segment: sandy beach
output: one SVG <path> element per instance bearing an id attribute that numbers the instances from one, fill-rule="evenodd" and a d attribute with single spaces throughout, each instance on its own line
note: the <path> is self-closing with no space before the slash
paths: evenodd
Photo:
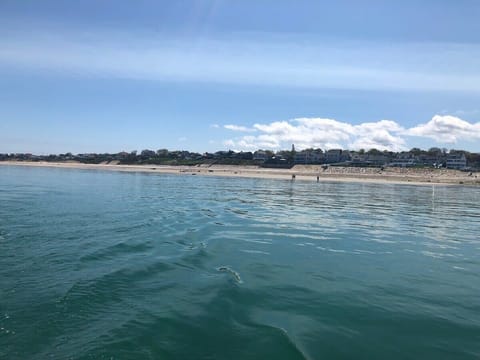
<path id="1" fill-rule="evenodd" d="M 330 166 L 325 169 L 319 165 L 297 165 L 290 169 L 284 169 L 264 168 L 253 166 L 218 165 L 182 166 L 150 165 L 88 164 L 73 162 L 58 163 L 44 162 L 5 161 L 0 163 L 4 166 L 22 166 L 82 169 L 91 170 L 160 173 L 187 175 L 218 176 L 260 178 L 277 179 L 293 179 L 303 181 L 326 181 L 382 183 L 396 183 L 418 185 L 440 184 L 445 185 L 480 185 L 480 172 L 467 172 L 449 169 L 424 169 L 387 167 L 382 170 L 378 168 L 348 167 L 336 167 Z"/>

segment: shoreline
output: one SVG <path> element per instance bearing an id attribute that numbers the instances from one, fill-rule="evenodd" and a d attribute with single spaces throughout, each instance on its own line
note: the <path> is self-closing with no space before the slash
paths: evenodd
<path id="1" fill-rule="evenodd" d="M 0 165 L 77 169 L 111 171 L 136 172 L 167 174 L 190 175 L 235 177 L 291 180 L 293 175 L 298 181 L 317 181 L 370 183 L 385 184 L 432 185 L 471 185 L 476 186 L 480 185 L 480 172 L 465 172 L 451 169 L 409 168 L 393 168 L 387 167 L 382 170 L 378 168 L 354 167 L 337 167 L 329 166 L 326 170 L 319 165 L 296 165 L 290 169 L 264 168 L 253 166 L 227 165 L 195 166 L 153 165 L 86 164 L 75 162 L 56 163 L 44 162 L 12 161 L 1 161 Z"/>

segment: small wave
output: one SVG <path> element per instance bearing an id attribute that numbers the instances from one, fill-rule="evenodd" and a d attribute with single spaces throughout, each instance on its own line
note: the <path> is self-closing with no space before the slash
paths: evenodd
<path id="1" fill-rule="evenodd" d="M 355 249 L 354 252 L 354 253 L 359 254 L 377 254 L 377 253 L 372 251 L 366 250 Z"/>
<path id="2" fill-rule="evenodd" d="M 248 215 L 249 212 L 246 210 L 244 210 L 236 208 L 227 208 L 224 210 L 226 210 L 232 213 L 239 215 Z"/>
<path id="3" fill-rule="evenodd" d="M 210 209 L 201 209 L 202 214 L 203 214 L 208 217 L 210 218 L 214 218 L 218 216 L 215 212 Z"/>
<path id="4" fill-rule="evenodd" d="M 5 333 L 3 334 L 10 335 L 15 335 L 15 331 L 2 327 L 0 327 L 0 334 Z"/>
<path id="5" fill-rule="evenodd" d="M 97 312 L 101 312 L 103 308 L 109 304 L 118 300 L 125 294 L 130 293 L 139 284 L 152 283 L 159 274 L 172 270 L 174 266 L 161 262 L 157 262 L 152 264 L 144 266 L 127 267 L 119 269 L 106 273 L 94 278 L 87 279 L 76 281 L 58 302 L 67 309 L 72 308 L 79 312 L 92 314 Z M 169 286 L 168 284 L 163 286 Z"/>
<path id="6" fill-rule="evenodd" d="M 421 255 L 422 254 L 429 257 L 441 259 L 444 258 L 456 258 L 457 256 L 453 254 L 433 252 L 431 251 L 421 251 Z"/>
<path id="7" fill-rule="evenodd" d="M 328 250 L 328 251 L 336 253 L 347 253 L 347 251 L 346 250 L 336 249 L 331 248 L 329 249 Z"/>
<path id="8" fill-rule="evenodd" d="M 270 253 L 268 252 L 257 250 L 242 249 L 239 251 L 252 254 L 259 254 L 266 255 L 270 255 Z"/>
<path id="9" fill-rule="evenodd" d="M 144 252 L 150 249 L 151 245 L 147 242 L 135 244 L 129 244 L 126 242 L 122 242 L 103 248 L 97 250 L 91 253 L 85 255 L 80 258 L 80 261 L 85 262 L 103 260 L 109 258 L 115 258 L 122 254 L 126 254 L 130 255 L 135 253 Z"/>
<path id="10" fill-rule="evenodd" d="M 243 283 L 239 273 L 227 266 L 221 266 L 216 269 L 221 272 L 226 272 L 230 274 L 237 283 Z"/>

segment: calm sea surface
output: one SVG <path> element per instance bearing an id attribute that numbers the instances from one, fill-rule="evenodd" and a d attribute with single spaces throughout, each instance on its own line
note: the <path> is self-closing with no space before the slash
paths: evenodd
<path id="1" fill-rule="evenodd" d="M 331 183 L 109 172 L 0 166 L 0 359 L 435 359 L 480 359 L 480 188 Z"/>

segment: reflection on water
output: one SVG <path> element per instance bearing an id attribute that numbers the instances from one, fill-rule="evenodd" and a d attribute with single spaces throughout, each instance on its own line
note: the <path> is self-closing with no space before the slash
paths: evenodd
<path id="1" fill-rule="evenodd" d="M 310 359 L 327 358 L 354 358 L 363 353 L 365 358 L 480 358 L 480 305 L 478 298 L 480 283 L 480 189 L 468 187 L 357 184 L 182 176 L 53 169 L 1 167 L 0 176 L 0 358 L 42 359 L 47 358 L 240 358 Z"/>

